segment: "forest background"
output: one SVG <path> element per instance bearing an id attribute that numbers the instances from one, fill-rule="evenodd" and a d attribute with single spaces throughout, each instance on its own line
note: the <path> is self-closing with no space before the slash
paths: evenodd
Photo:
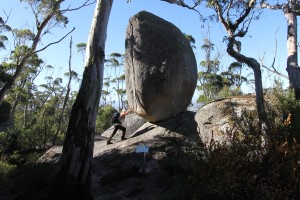
<path id="1" fill-rule="evenodd" d="M 36 149 L 36 147 L 43 149 L 56 144 L 61 144 L 67 127 L 72 106 L 77 94 L 83 74 L 85 57 L 85 45 L 87 41 L 94 12 L 95 1 L 63 1 L 60 7 L 72 9 L 64 14 L 68 20 L 63 23 L 50 23 L 41 38 L 36 49 L 37 53 L 28 62 L 19 79 L 9 92 L 7 98 L 8 106 L 2 103 L 1 114 L 2 123 L 6 122 L 13 127 L 10 131 L 1 132 L 1 138 L 3 146 L 2 153 L 18 160 L 20 149 Z M 198 66 L 198 85 L 194 95 L 190 109 L 195 111 L 205 102 L 223 97 L 250 93 L 254 95 L 255 91 L 252 69 L 228 56 L 226 49 L 226 32 L 216 18 L 212 9 L 200 4 L 199 12 L 161 1 L 152 1 L 148 0 L 127 2 L 122 0 L 114 1 L 109 21 L 106 39 L 104 77 L 96 128 L 98 134 L 110 127 L 110 117 L 113 111 L 126 108 L 126 98 L 124 68 L 125 38 L 126 29 L 130 17 L 143 10 L 150 12 L 172 23 L 182 31 L 193 47 Z M 287 76 L 286 67 L 287 47 L 286 43 L 287 33 L 287 22 L 282 10 L 257 9 L 259 14 L 252 20 L 246 36 L 240 39 L 241 43 L 241 53 L 254 58 L 261 63 L 263 89 L 267 90 L 273 87 L 275 82 L 286 88 L 288 80 L 282 76 Z M 15 72 L 17 60 L 22 58 L 22 52 L 32 44 L 32 35 L 37 34 L 34 10 L 39 17 L 39 12 L 26 1 L 10 0 L 3 0 L 1 15 L 4 25 L 0 31 L 2 46 L 0 53 L 1 65 L 1 74 L 11 73 Z M 277 74 L 266 69 L 277 70 Z M 10 26 L 10 30 L 5 29 L 5 25 Z"/>
<path id="2" fill-rule="evenodd" d="M 29 60 L 25 69 L 7 97 L 8 106 L 3 105 L 1 119 L 10 118 L 9 124 L 14 124 L 13 133 L 1 132 L 7 147 L 1 152 L 14 152 L 15 146 L 27 144 L 33 148 L 51 146 L 62 141 L 67 126 L 72 105 L 76 97 L 84 69 L 85 53 L 85 47 L 93 18 L 95 1 L 63 1 L 61 7 L 75 9 L 65 13 L 67 20 L 62 23 L 50 23 L 40 40 L 36 49 L 36 54 Z M 152 1 L 148 0 L 127 2 L 118 0 L 114 2 L 108 25 L 105 55 L 105 63 L 103 85 L 99 108 L 104 110 L 97 119 L 97 133 L 104 131 L 109 125 L 111 112 L 126 108 L 126 98 L 124 68 L 125 37 L 126 29 L 130 17 L 143 10 L 150 12 L 176 25 L 186 36 L 193 48 L 198 65 L 198 86 L 195 92 L 190 109 L 197 110 L 203 103 L 217 98 L 242 94 L 255 93 L 252 71 L 245 65 L 229 56 L 226 51 L 226 32 L 215 16 L 213 10 L 201 4 L 198 12 L 162 1 Z M 287 23 L 282 10 L 257 9 L 259 14 L 251 23 L 246 36 L 240 39 L 241 43 L 241 53 L 258 60 L 262 67 L 263 76 L 262 81 L 264 90 L 272 88 L 275 81 L 286 87 L 289 80 L 281 77 L 286 76 L 287 34 Z M 22 58 L 22 51 L 31 45 L 33 35 L 37 32 L 34 11 L 34 6 L 30 7 L 29 1 L 3 0 L 1 17 L 4 22 L 1 32 L 2 47 L 0 52 L 1 66 L 1 73 L 8 74 L 15 71 L 15 63 Z M 10 26 L 11 30 L 5 30 L 5 25 Z M 36 17 L 40 14 L 36 9 Z M 277 72 L 270 72 L 267 68 Z"/>
<path id="3" fill-rule="evenodd" d="M 84 91 L 90 85 L 80 88 L 84 95 L 76 99 L 79 84 L 84 70 L 83 66 L 89 69 L 84 63 L 85 45 L 93 16 L 94 2 L 87 0 L 87 5 L 81 6 L 85 1 L 43 1 L 23 0 L 21 1 L 7 1 L 2 7 L 0 26 L 1 57 L 0 82 L 1 87 L 11 82 L 11 75 L 20 68 L 19 61 L 25 57 L 27 60 L 20 75 L 14 82 L 0 108 L 0 142 L 1 166 L 0 187 L 6 184 L 8 175 L 14 168 L 19 167 L 36 160 L 45 150 L 55 145 L 61 145 L 64 139 L 64 148 L 73 136 L 73 128 L 77 136 L 84 136 L 87 142 L 81 137 L 79 141 L 83 144 L 80 148 L 87 144 L 89 149 L 93 149 L 94 133 L 94 126 L 76 119 L 76 112 L 82 107 L 85 114 L 83 118 L 90 117 L 94 123 L 98 102 L 95 95 L 93 101 L 89 101 L 88 94 Z M 105 51 L 106 59 L 102 92 L 97 119 L 96 134 L 101 132 L 110 126 L 109 120 L 112 112 L 125 108 L 126 103 L 123 67 L 123 60 L 125 32 L 128 21 L 131 16 L 142 10 L 146 10 L 176 25 L 186 36 L 194 50 L 198 65 L 198 87 L 193 99 L 193 107 L 198 108 L 200 103 L 226 96 L 254 93 L 254 88 L 252 72 L 243 64 L 245 60 L 235 61 L 226 54 L 226 43 L 234 40 L 226 40 L 226 33 L 215 17 L 208 17 L 215 12 L 206 7 L 199 8 L 199 13 L 173 5 L 168 4 L 164 1 L 175 2 L 182 2 L 169 0 L 155 1 L 133 1 L 128 2 L 119 0 L 114 2 L 108 25 L 107 39 Z M 257 8 L 258 15 L 253 18 L 246 36 L 240 39 L 242 46 L 237 45 L 237 51 L 254 58 L 259 62 L 263 72 L 263 87 L 265 91 L 275 86 L 277 90 L 287 87 L 286 70 L 286 52 L 287 24 L 281 9 L 277 11 Z M 279 124 L 278 131 L 268 130 L 267 134 L 273 139 L 273 134 L 281 132 L 283 128 L 293 130 L 293 134 L 286 134 L 291 141 L 286 141 L 290 146 L 293 138 L 298 129 L 298 125 L 292 128 L 291 123 L 281 123 L 290 115 L 295 116 L 294 123 L 298 118 L 298 100 L 291 104 L 293 97 L 288 96 L 283 102 L 282 106 L 277 106 L 278 115 L 269 115 L 273 121 Z M 50 22 L 33 52 L 27 51 L 43 24 L 40 17 L 47 13 L 47 5 L 60 5 L 70 11 L 65 14 L 66 18 L 58 14 L 54 20 Z M 265 135 L 266 112 L 259 116 L 261 130 Z M 91 102 L 97 102 L 91 109 L 85 110 L 84 104 L 80 100 Z M 237 6 L 252 8 L 254 0 L 242 5 L 239 0 Z M 42 10 L 34 10 L 38 4 L 42 2 Z M 278 76 L 266 68 L 275 71 L 283 76 Z M 281 90 L 283 95 L 291 95 L 285 90 Z M 288 138 L 281 135 L 280 142 Z M 94 93 L 100 94 L 99 90 L 90 90 Z M 90 161 L 90 154 L 83 158 Z M 73 123 L 79 121 L 83 123 L 77 123 L 79 130 Z M 102 63 L 104 54 L 99 54 Z M 258 93 L 256 88 L 256 94 L 262 95 L 262 89 Z M 84 83 L 94 83 L 92 79 Z M 73 153 L 63 153 L 65 157 Z M 281 1 L 271 1 L 275 4 Z M 71 108 L 76 97 L 75 105 Z M 24 3 L 32 4 L 31 7 Z M 210 18 L 203 21 L 204 17 Z M 215 5 L 220 1 L 214 1 Z"/>
<path id="4" fill-rule="evenodd" d="M 204 60 L 206 55 L 205 50 L 201 47 L 205 44 L 205 40 L 209 40 L 214 45 L 214 49 L 211 53 L 211 59 L 218 59 L 220 63 L 219 66 L 219 71 L 226 71 L 234 60 L 226 53 L 226 45 L 223 39 L 227 35 L 221 24 L 214 20 L 201 21 L 198 13 L 176 5 L 172 5 L 162 1 L 153 1 L 147 0 L 127 2 L 124 0 L 114 2 L 109 21 L 106 45 L 106 59 L 111 59 L 111 54 L 115 53 L 124 54 L 125 50 L 125 33 L 129 18 L 141 10 L 146 10 L 174 24 L 184 33 L 191 36 L 195 39 L 194 48 L 195 55 L 198 65 L 198 71 L 203 71 L 199 63 Z M 69 48 L 70 37 L 72 36 L 73 43 L 72 50 L 72 69 L 78 74 L 78 78 L 82 77 L 84 58 L 83 51 L 79 52 L 75 44 L 86 43 L 94 10 L 94 4 L 66 14 L 70 22 L 64 27 L 54 27 L 49 34 L 42 38 L 40 48 L 60 39 L 74 27 L 76 28 L 70 35 L 60 42 L 39 53 L 40 58 L 43 59 L 45 66 L 52 66 L 53 70 L 48 70 L 44 69 L 35 81 L 37 85 L 46 84 L 45 77 L 62 78 L 64 82 L 67 82 L 66 78 L 61 75 L 68 71 L 68 64 L 70 51 Z M 253 20 L 246 37 L 242 38 L 242 54 L 255 58 L 263 64 L 268 67 L 274 66 L 281 74 L 287 75 L 286 69 L 286 61 L 287 49 L 286 45 L 287 31 L 287 22 L 281 10 L 273 11 L 275 10 L 264 9 L 261 14 L 259 20 Z M 25 28 L 32 29 L 35 22 L 34 17 L 29 7 L 17 0 L 3 0 L 2 11 L 2 15 L 7 14 L 10 16 L 7 22 L 13 28 Z M 263 84 L 264 88 L 272 87 L 275 79 L 281 81 L 286 85 L 287 81 L 284 77 L 283 79 L 263 68 Z M 248 67 L 244 67 L 242 74 L 250 80 L 242 84 L 242 88 L 243 93 L 255 93 L 254 86 L 251 82 L 253 78 Z M 119 58 L 120 67 L 109 67 L 113 63 L 107 63 L 104 76 L 108 77 L 117 71 L 111 71 L 117 68 L 118 75 L 122 75 L 122 62 Z M 6 51 L 1 50 L 0 55 L 2 60 L 6 58 L 10 51 L 15 47 L 12 38 L 5 43 L 6 47 Z M 111 91 L 109 101 L 116 107 L 118 107 L 116 100 L 117 98 L 116 91 Z M 213 14 L 213 10 L 206 8 L 201 9 L 201 15 L 205 17 Z M 72 90 L 77 91 L 80 81 L 73 82 Z M 195 105 L 199 94 L 198 89 L 194 94 L 193 102 Z M 76 1 L 72 5 L 78 5 L 82 2 Z M 71 3 L 66 1 L 61 5 L 67 5 Z M 6 35 L 11 38 L 10 34 Z"/>

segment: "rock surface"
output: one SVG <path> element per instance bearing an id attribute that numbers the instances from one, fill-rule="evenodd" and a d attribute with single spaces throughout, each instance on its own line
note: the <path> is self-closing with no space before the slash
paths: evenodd
<path id="1" fill-rule="evenodd" d="M 161 199 L 162 195 L 169 194 L 172 187 L 172 182 L 166 166 L 171 158 L 176 160 L 176 153 L 183 147 L 191 147 L 198 144 L 198 135 L 196 131 L 196 123 L 194 119 L 195 113 L 187 111 L 176 117 L 159 123 L 153 123 L 147 122 L 138 129 L 125 140 L 109 145 L 104 145 L 100 141 L 95 143 L 93 165 L 93 188 L 96 199 L 107 200 L 116 199 L 127 200 L 125 199 L 136 200 L 141 199 L 146 200 Z M 141 145 L 145 145 L 149 147 L 149 152 L 144 155 L 143 153 L 136 153 L 136 148 Z"/>
<path id="2" fill-rule="evenodd" d="M 125 138 L 127 138 L 132 134 L 145 123 L 146 123 L 146 120 L 139 116 L 134 113 L 133 113 L 126 116 L 124 122 L 123 120 L 123 124 L 126 128 L 126 131 Z M 115 126 L 111 126 L 111 127 L 102 133 L 101 136 L 106 137 L 104 138 L 109 138 L 113 131 L 114 127 Z M 119 130 L 118 131 L 112 139 L 112 142 L 116 141 L 120 141 L 121 136 L 123 131 Z"/>
<path id="3" fill-rule="evenodd" d="M 237 118 L 241 117 L 243 109 L 250 111 L 256 111 L 255 96 L 241 96 L 235 97 L 222 99 L 214 101 L 205 105 L 199 109 L 196 114 L 195 119 L 197 123 L 197 130 L 201 139 L 205 146 L 210 145 L 212 141 L 216 144 L 226 145 L 230 145 L 230 141 L 232 137 L 232 133 L 241 133 L 238 129 L 238 123 Z"/>
<path id="4" fill-rule="evenodd" d="M 106 139 L 112 130 L 103 133 L 99 140 L 94 143 L 94 157 L 92 161 L 92 182 L 95 200 L 110 200 L 114 199 L 123 200 L 141 200 L 164 199 L 163 195 L 169 199 L 174 199 L 173 181 L 171 172 L 176 174 L 175 170 L 179 170 L 187 171 L 194 174 L 201 173 L 196 163 L 192 163 L 188 154 L 195 151 L 200 155 L 204 152 L 203 143 L 207 146 L 211 139 L 211 133 L 214 132 L 214 141 L 225 144 L 229 144 L 231 135 L 227 130 L 235 131 L 234 123 L 230 122 L 233 110 L 239 117 L 243 109 L 251 110 L 255 110 L 255 97 L 251 96 L 238 97 L 222 99 L 207 104 L 199 109 L 197 113 L 188 111 L 185 111 L 177 116 L 161 122 L 155 123 L 140 121 L 140 117 L 133 114 L 128 115 L 126 120 L 132 128 L 128 127 L 128 132 L 126 140 L 120 142 L 120 137 L 116 135 L 112 144 L 106 146 Z M 46 162 L 58 160 L 62 147 L 54 147 L 47 152 L 40 161 Z M 149 147 L 149 151 L 145 154 L 141 153 L 136 153 L 136 148 L 141 145 L 145 145 Z M 185 199 L 183 196 L 176 199 Z M 182 152 L 186 152 L 183 157 Z M 176 191 L 177 196 L 180 192 Z"/>
<path id="5" fill-rule="evenodd" d="M 129 107 L 133 109 L 136 113 L 148 121 L 155 122 L 165 120 L 169 118 L 174 117 L 186 109 L 189 105 L 195 90 L 197 79 L 197 69 L 196 60 L 192 49 L 189 43 L 180 30 L 172 24 L 146 11 L 142 11 L 130 18 L 126 34 L 125 68 L 126 90 Z"/>
<path id="6" fill-rule="evenodd" d="M 102 137 L 94 143 L 94 157 L 92 161 L 92 182 L 95 200 L 139 200 L 141 199 L 146 200 L 161 199 L 163 195 L 169 196 L 172 192 L 172 177 L 168 172 L 168 165 L 172 166 L 171 161 L 176 160 L 176 165 L 183 167 L 188 167 L 185 162 L 177 163 L 178 155 L 182 148 L 187 147 L 199 146 L 199 137 L 197 133 L 196 124 L 194 119 L 196 112 L 185 111 L 174 118 L 157 123 L 153 123 L 147 122 L 142 125 L 135 131 L 129 135 L 127 139 L 119 142 L 119 138 L 112 140 L 113 144 L 106 145 L 106 138 Z M 52 147 L 40 160 L 40 162 L 58 161 L 59 156 L 63 147 Z M 148 153 L 136 153 L 136 148 L 141 145 L 145 145 L 149 147 Z M 132 114 L 129 118 L 136 117 Z M 139 126 L 139 121 L 134 127 Z"/>

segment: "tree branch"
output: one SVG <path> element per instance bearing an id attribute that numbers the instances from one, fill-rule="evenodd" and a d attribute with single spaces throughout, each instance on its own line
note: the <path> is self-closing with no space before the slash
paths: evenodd
<path id="1" fill-rule="evenodd" d="M 261 8 L 265 8 L 273 10 L 283 10 L 284 12 L 286 11 L 291 12 L 297 15 L 298 16 L 300 16 L 300 10 L 296 8 L 292 8 L 287 4 L 278 4 L 278 3 L 274 5 L 271 5 L 267 3 L 264 3 L 260 5 Z"/>
<path id="2" fill-rule="evenodd" d="M 278 3 L 275 5 L 271 5 L 267 3 L 263 3 L 259 6 L 262 8 L 266 8 L 270 9 L 275 10 L 283 9 L 286 5 L 287 4 L 278 4 Z"/>
<path id="3" fill-rule="evenodd" d="M 280 76 L 284 78 L 289 79 L 288 76 L 281 73 L 275 68 L 275 64 L 277 53 L 277 38 L 276 34 L 279 29 L 277 29 L 275 33 L 275 48 L 273 61 L 271 65 L 271 68 L 268 67 L 264 65 L 262 60 L 264 59 L 260 59 L 261 65 L 263 67 L 269 71 Z"/>
<path id="4" fill-rule="evenodd" d="M 214 0 L 213 2 L 214 8 L 220 21 L 224 26 L 228 34 L 229 35 L 233 35 L 234 32 L 231 32 L 231 30 L 229 26 L 229 22 L 227 22 L 223 16 L 222 11 L 222 9 L 218 1 L 219 0 Z"/>
<path id="5" fill-rule="evenodd" d="M 185 8 L 187 8 L 194 11 L 198 13 L 201 19 L 203 19 L 203 17 L 199 11 L 195 9 L 195 8 L 203 1 L 199 0 L 196 2 L 195 1 L 193 6 L 188 6 L 190 5 L 185 4 L 183 0 L 160 0 L 171 4 L 175 4 Z M 129 0 L 128 2 L 130 2 Z"/>
<path id="6" fill-rule="evenodd" d="M 278 71 L 272 66 L 272 69 L 266 66 L 261 62 L 261 66 L 268 70 L 270 72 L 278 75 L 286 79 L 289 79 L 288 76 L 283 74 Z"/>
<path id="7" fill-rule="evenodd" d="M 69 11 L 73 11 L 81 9 L 83 7 L 85 7 L 93 4 L 97 1 L 95 0 L 91 2 L 89 1 L 91 0 L 86 0 L 81 6 L 74 8 L 70 8 L 70 6 L 66 9 L 61 10 L 62 13 L 69 12 Z"/>
<path id="8" fill-rule="evenodd" d="M 11 11 L 7 14 L 5 11 L 5 10 L 2 9 L 3 13 L 4 12 L 6 18 L 4 21 L 3 18 L 0 17 L 0 28 L 4 28 L 6 31 L 10 31 L 11 29 L 11 27 L 7 25 L 7 21 L 8 21 L 10 17 Z"/>
<path id="9" fill-rule="evenodd" d="M 240 23 L 244 21 L 245 19 L 249 14 L 254 7 L 253 4 L 254 4 L 253 2 L 255 1 L 251 0 L 248 7 L 246 9 L 243 15 L 238 18 L 235 23 L 233 28 L 234 28 L 235 31 L 237 28 L 240 24 Z"/>
<path id="10" fill-rule="evenodd" d="M 229 12 L 232 4 L 232 0 L 230 0 L 230 2 L 228 4 L 227 9 L 225 9 L 226 11 L 226 17 L 228 24 L 230 21 Z M 224 10 L 224 12 L 225 12 L 225 11 Z"/>
<path id="11" fill-rule="evenodd" d="M 249 20 L 248 19 L 246 20 L 245 21 L 242 26 L 242 28 L 237 32 L 239 33 L 234 34 L 234 37 L 244 37 L 248 31 L 250 25 L 253 18 L 254 13 L 252 13 L 252 15 Z M 245 25 L 247 21 L 248 21 L 249 21 L 248 25 Z M 246 28 L 244 31 L 244 27 L 246 26 Z"/>
<path id="12" fill-rule="evenodd" d="M 64 36 L 59 40 L 55 42 L 53 42 L 49 44 L 43 48 L 35 51 L 34 53 L 36 53 L 40 52 L 44 50 L 50 46 L 56 44 L 60 42 L 65 38 L 72 32 L 76 29 L 75 28 L 74 26 L 73 29 Z"/>

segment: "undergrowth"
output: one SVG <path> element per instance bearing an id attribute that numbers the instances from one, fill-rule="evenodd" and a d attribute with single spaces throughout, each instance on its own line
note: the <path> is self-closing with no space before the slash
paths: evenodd
<path id="1" fill-rule="evenodd" d="M 163 200 L 175 199 L 212 200 L 216 199 L 221 200 L 258 200 L 299 199 L 300 193 L 300 182 L 299 178 L 300 162 L 300 146 L 298 142 L 300 138 L 300 103 L 296 100 L 291 92 L 282 91 L 277 88 L 268 98 L 266 105 L 268 116 L 269 129 L 268 130 L 272 138 L 267 138 L 266 134 L 259 131 L 256 120 L 256 113 L 245 110 L 239 118 L 235 114 L 234 124 L 239 131 L 243 133 L 243 138 L 239 137 L 232 137 L 231 145 L 224 146 L 216 144 L 212 141 L 208 146 L 202 148 L 198 147 L 189 147 L 188 149 L 178 148 L 176 153 L 167 160 L 164 164 L 172 176 L 172 181 L 173 185 L 169 192 L 161 195 Z M 234 135 L 237 133 L 233 132 L 228 134 Z"/>

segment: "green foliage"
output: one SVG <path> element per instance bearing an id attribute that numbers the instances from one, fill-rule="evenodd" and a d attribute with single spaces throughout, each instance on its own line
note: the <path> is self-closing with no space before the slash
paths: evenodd
<path id="1" fill-rule="evenodd" d="M 34 36 L 34 32 L 33 34 L 32 31 L 28 29 L 14 29 L 13 28 L 12 33 L 15 35 L 13 36 L 19 40 L 19 43 L 24 44 L 29 41 L 32 41 L 33 40 L 35 35 Z"/>
<path id="2" fill-rule="evenodd" d="M 198 74 L 198 78 L 199 84 L 197 88 L 202 93 L 197 100 L 198 103 L 206 103 L 209 101 L 225 97 L 240 95 L 242 94 L 241 90 L 240 90 L 242 83 L 248 81 L 245 77 L 241 75 L 242 64 L 238 62 L 231 63 L 227 71 L 220 71 L 220 61 L 218 56 L 212 59 L 212 53 L 214 49 L 214 45 L 209 39 L 205 38 L 204 43 L 201 48 L 205 53 L 205 60 L 200 62 L 201 70 Z"/>
<path id="3" fill-rule="evenodd" d="M 1 87 L 3 83 L 8 82 L 12 82 L 13 80 L 12 76 L 6 72 L 5 73 L 4 67 L 5 66 L 0 64 L 0 85 Z"/>
<path id="4" fill-rule="evenodd" d="M 76 43 L 77 52 L 84 52 L 86 49 L 86 43 L 78 43 L 77 45 Z"/>
<path id="5" fill-rule="evenodd" d="M 10 112 L 12 107 L 10 103 L 9 102 L 4 100 L 2 103 L 1 105 L 0 103 L 0 123 L 3 122 L 7 121 L 8 120 L 10 116 Z"/>
<path id="6" fill-rule="evenodd" d="M 2 161 L 0 161 L 0 194 L 2 194 L 3 193 L 5 188 L 7 188 L 10 179 L 10 175 L 14 172 L 15 169 L 16 171 L 16 166 L 14 165 L 12 165 Z"/>
<path id="7" fill-rule="evenodd" d="M 195 42 L 195 40 L 193 36 L 191 35 L 186 34 L 184 33 L 185 38 L 187 39 L 190 44 L 192 48 L 196 49 Z"/>
<path id="8" fill-rule="evenodd" d="M 112 53 L 109 55 L 113 58 L 121 58 L 123 56 L 119 53 L 115 52 L 113 53 Z"/>
<path id="9" fill-rule="evenodd" d="M 98 113 L 96 121 L 96 132 L 100 134 L 104 131 L 108 129 L 112 124 L 111 123 L 111 117 L 116 110 L 111 106 L 107 105 L 109 106 L 101 107 L 100 106 Z"/>
<path id="10" fill-rule="evenodd" d="M 2 20 L 4 19 L 0 17 L 0 51 L 1 49 L 5 49 L 5 43 L 8 39 L 7 36 L 3 35 L 1 35 L 4 31 L 5 32 L 11 31 L 11 27 L 8 25 L 7 25 L 5 20 Z"/>
<path id="11" fill-rule="evenodd" d="M 6 187 L 3 188 L 0 192 L 2 193 L 4 192 L 10 194 L 21 194 L 25 192 L 23 191 L 34 191 L 34 195 L 36 196 L 38 194 L 45 197 L 45 195 L 47 195 L 46 191 L 49 189 L 51 182 L 52 178 L 52 174 L 55 169 L 56 164 L 50 163 L 41 163 L 37 164 L 35 163 L 16 168 L 14 168 L 7 177 L 7 182 Z M 42 190 L 41 194 L 38 192 Z"/>
<path id="12" fill-rule="evenodd" d="M 2 155 L 1 157 L 6 157 L 4 156 L 12 154 L 15 150 L 19 148 L 19 134 L 12 129 L 8 129 L 7 131 L 0 132 L 0 142 L 1 146 L 0 147 L 0 151 Z"/>
<path id="13" fill-rule="evenodd" d="M 275 84 L 275 88 L 273 89 L 274 97 L 269 97 L 269 99 L 272 99 L 274 103 L 269 105 L 270 109 L 275 110 L 273 111 L 277 114 L 269 115 L 269 118 L 273 117 L 272 118 L 273 122 L 276 123 L 276 127 L 278 127 L 278 132 L 284 133 L 283 137 L 285 137 L 290 146 L 293 142 L 293 140 L 300 141 L 300 125 L 299 120 L 300 122 L 300 101 L 298 101 L 295 97 L 293 90 L 284 90 L 281 85 L 277 82 Z M 274 136 L 278 137 L 278 135 Z"/>
<path id="14" fill-rule="evenodd" d="M 207 103 L 211 101 L 212 100 L 205 95 L 200 95 L 197 100 L 197 103 Z"/>
<path id="15" fill-rule="evenodd" d="M 120 110 L 124 108 L 126 100 L 125 99 L 125 95 L 126 93 L 124 87 L 125 80 L 124 69 L 124 55 L 119 53 L 111 53 L 106 61 L 106 67 L 107 67 L 111 68 L 110 73 L 112 74 L 105 74 L 107 75 L 103 78 L 104 82 L 105 89 L 103 90 L 102 97 L 103 101 L 100 105 L 105 106 L 110 102 L 107 101 L 111 99 L 110 105 L 114 105 L 114 101 L 111 100 L 112 99 L 117 99 L 118 106 L 118 110 Z"/>
<path id="16" fill-rule="evenodd" d="M 55 134 L 57 133 L 58 125 L 60 118 L 62 106 L 66 91 L 62 85 L 62 79 L 58 78 L 45 84 L 44 91 L 35 90 L 35 84 L 24 84 L 28 87 L 21 88 L 15 87 L 6 99 L 13 103 L 17 101 L 18 105 L 14 112 L 13 121 L 14 123 L 12 128 L 0 133 L 0 154 L 2 158 L 16 164 L 21 165 L 28 162 L 34 161 L 41 150 L 44 150 L 50 147 L 54 139 Z M 68 120 L 73 102 L 76 94 L 72 92 L 66 106 L 66 110 L 62 118 L 60 130 L 56 139 L 56 144 L 62 144 L 64 133 L 68 124 Z M 5 100 L 1 106 L 5 106 L 7 102 Z"/>
<path id="17" fill-rule="evenodd" d="M 246 200 L 274 199 L 296 199 L 300 194 L 300 184 L 298 172 L 300 170 L 299 163 L 300 145 L 294 142 L 290 146 L 286 144 L 286 136 L 291 135 L 295 136 L 299 131 L 296 127 L 299 120 L 296 116 L 300 113 L 299 107 L 299 103 L 294 97 L 292 92 L 276 87 L 272 94 L 268 94 L 268 104 L 267 108 L 268 118 L 271 125 L 270 128 L 274 136 L 274 140 L 269 140 L 265 143 L 262 142 L 261 136 L 266 137 L 257 128 L 257 112 L 244 110 L 241 117 L 233 116 L 234 126 L 245 134 L 244 138 L 235 137 L 234 132 L 228 134 L 232 134 L 231 146 L 226 146 L 218 145 L 217 148 L 204 147 L 200 145 L 190 146 L 180 146 L 166 149 L 167 157 L 162 160 L 163 166 L 170 175 L 165 178 L 163 183 L 169 186 L 160 198 L 165 200 L 172 199 L 241 199 Z M 18 192 L 26 189 L 35 191 L 40 190 L 44 191 L 44 187 L 48 187 L 49 176 L 53 169 L 53 165 L 48 165 L 23 164 L 23 167 L 17 168 L 13 165 L 6 163 L 4 166 L 4 182 L 8 185 L 11 192 Z M 116 153 L 116 157 L 112 157 L 106 160 L 107 164 L 120 169 L 116 176 L 112 176 L 109 172 L 101 181 L 109 183 L 113 182 L 117 182 L 137 173 L 138 168 L 132 168 L 132 174 L 127 171 L 120 168 L 120 165 L 126 157 Z M 97 133 L 101 133 L 105 129 L 110 126 L 111 114 L 116 111 L 112 106 L 100 107 L 97 119 Z M 10 134 L 0 133 L 0 141 L 14 141 L 16 144 L 13 150 L 18 149 L 26 141 L 25 130 L 19 131 L 11 130 Z M 10 151 L 11 158 L 19 167 L 24 155 L 21 151 Z M 46 103 L 49 103 L 43 111 L 49 114 L 36 116 L 39 118 L 45 117 L 54 111 L 49 108 L 54 105 L 58 98 L 53 98 Z M 36 151 L 25 158 L 26 163 L 34 161 L 40 155 Z M 291 122 L 287 127 L 285 124 L 289 114 L 289 110 L 293 117 Z"/>
<path id="18" fill-rule="evenodd" d="M 172 187 L 169 192 L 162 194 L 162 199 L 229 199 L 253 200 L 268 199 L 296 199 L 300 196 L 299 164 L 300 146 L 298 142 L 299 135 L 300 105 L 299 101 L 295 99 L 293 91 L 283 90 L 280 85 L 277 85 L 272 92 L 267 94 L 267 111 L 269 123 L 269 130 L 273 138 L 267 138 L 266 134 L 262 133 L 258 127 L 257 112 L 253 111 L 243 110 L 240 117 L 234 114 L 232 116 L 232 126 L 244 134 L 242 138 L 237 136 L 235 132 L 227 132 L 231 136 L 230 145 L 217 145 L 212 141 L 210 145 L 203 147 L 199 146 L 197 147 L 177 148 L 175 152 L 168 152 L 169 158 L 163 161 L 165 167 L 172 177 L 171 180 L 166 180 L 172 183 Z M 214 149 L 209 146 L 214 144 Z"/>
<path id="19" fill-rule="evenodd" d="M 54 18 L 57 24 L 58 23 L 63 24 L 65 27 L 67 23 L 68 25 L 68 18 L 63 15 L 64 12 L 61 11 L 59 5 L 61 1 L 55 0 L 21 0 L 21 2 L 25 2 L 29 4 L 34 10 L 34 11 L 37 15 L 37 20 L 40 20 L 46 18 L 49 14 L 53 12 L 54 14 Z M 39 24 L 42 22 L 38 21 L 36 22 Z"/>
<path id="20" fill-rule="evenodd" d="M 229 97 L 242 95 L 243 94 L 240 88 L 233 88 L 226 86 L 225 86 L 221 89 L 223 90 L 220 90 L 219 94 L 220 98 L 224 98 Z"/>

